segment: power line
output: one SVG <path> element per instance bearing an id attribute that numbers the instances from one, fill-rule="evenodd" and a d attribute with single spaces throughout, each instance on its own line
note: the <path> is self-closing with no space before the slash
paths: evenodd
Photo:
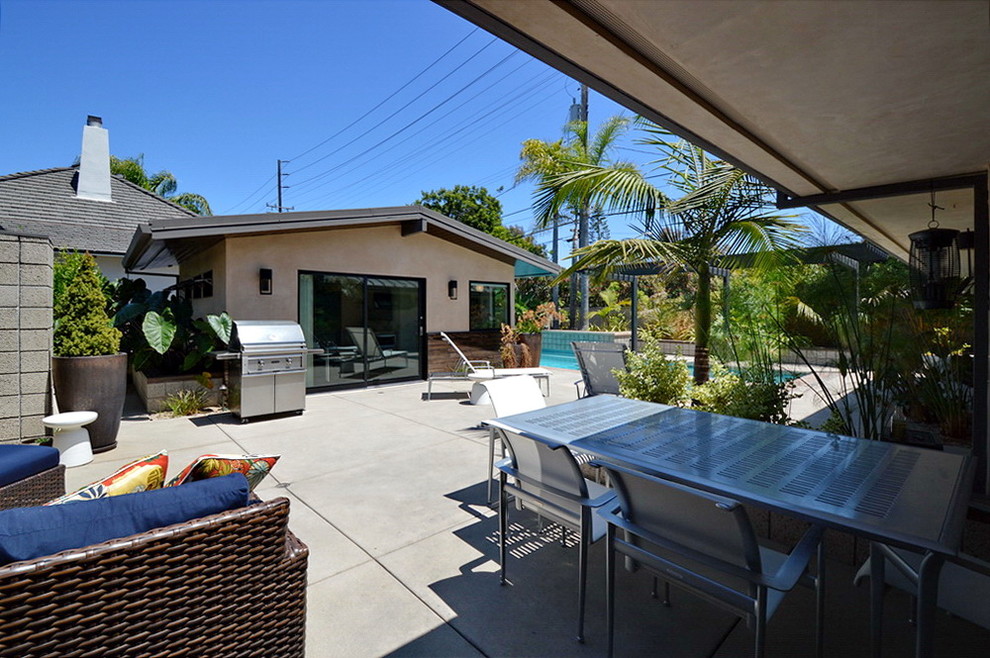
<path id="1" fill-rule="evenodd" d="M 369 134 L 404 110 L 466 65 L 498 40 L 494 38 L 450 72 L 404 105 L 395 111 L 378 124 L 360 134 L 339 148 L 337 152 L 353 144 Z M 335 154 L 335 152 L 331 152 L 297 170 L 296 173 L 312 166 Z M 302 184 L 320 178 L 328 173 L 340 168 L 343 164 L 316 175 L 299 183 Z M 515 51 L 509 55 L 506 59 L 514 55 L 519 51 Z"/>
<path id="2" fill-rule="evenodd" d="M 226 210 L 223 214 L 232 214 L 233 210 L 245 204 L 260 192 L 262 192 L 275 178 L 275 176 L 271 176 L 254 191 L 240 202 Z"/>
<path id="3" fill-rule="evenodd" d="M 329 137 L 312 147 L 292 158 L 292 160 L 297 160 L 332 140 L 342 134 L 373 113 L 425 74 L 434 67 L 474 34 L 480 28 L 474 28 L 464 37 L 412 78 L 391 94 L 355 120 Z M 303 167 L 296 172 L 300 171 L 306 167 Z"/>

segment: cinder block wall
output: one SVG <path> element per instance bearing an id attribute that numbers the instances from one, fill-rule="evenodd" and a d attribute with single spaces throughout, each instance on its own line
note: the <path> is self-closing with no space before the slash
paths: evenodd
<path id="1" fill-rule="evenodd" d="M 29 236 L 0 232 L 0 443 L 44 436 L 45 430 L 41 422 L 48 408 L 50 356 L 52 323 L 52 282 L 53 248 L 48 238 Z"/>

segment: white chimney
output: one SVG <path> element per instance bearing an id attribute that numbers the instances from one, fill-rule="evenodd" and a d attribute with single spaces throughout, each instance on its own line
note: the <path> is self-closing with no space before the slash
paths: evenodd
<path id="1" fill-rule="evenodd" d="M 82 146 L 77 183 L 77 198 L 99 201 L 111 202 L 110 173 L 110 159 L 108 131 L 102 127 L 102 118 L 88 115 L 87 124 L 83 130 Z"/>

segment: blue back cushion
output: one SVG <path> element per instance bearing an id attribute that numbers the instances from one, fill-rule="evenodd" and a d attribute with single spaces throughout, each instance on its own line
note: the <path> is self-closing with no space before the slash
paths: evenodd
<path id="1" fill-rule="evenodd" d="M 9 444 L 0 446 L 0 486 L 5 486 L 59 465 L 59 454 L 57 449 L 50 447 L 35 445 L 27 445 Z"/>
<path id="2" fill-rule="evenodd" d="M 0 511 L 0 564 L 33 559 L 69 549 L 85 547 L 112 539 L 119 538 L 245 506 L 248 501 L 249 487 L 246 479 L 241 473 L 160 489 L 47 507 L 18 508 Z"/>

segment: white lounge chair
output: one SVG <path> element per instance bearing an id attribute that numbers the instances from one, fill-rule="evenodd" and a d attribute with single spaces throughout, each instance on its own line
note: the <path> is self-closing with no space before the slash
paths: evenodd
<path id="1" fill-rule="evenodd" d="M 550 371 L 544 368 L 537 367 L 523 368 L 493 368 L 489 361 L 469 360 L 447 334 L 440 332 L 440 336 L 455 352 L 459 358 L 459 362 L 453 371 L 439 372 L 430 372 L 428 379 L 427 401 L 431 399 L 433 380 L 470 380 L 476 383 L 488 380 L 514 376 L 527 375 L 545 383 L 546 389 L 545 396 L 550 396 Z M 472 403 L 483 403 L 484 387 L 474 386 L 472 392 Z"/>

